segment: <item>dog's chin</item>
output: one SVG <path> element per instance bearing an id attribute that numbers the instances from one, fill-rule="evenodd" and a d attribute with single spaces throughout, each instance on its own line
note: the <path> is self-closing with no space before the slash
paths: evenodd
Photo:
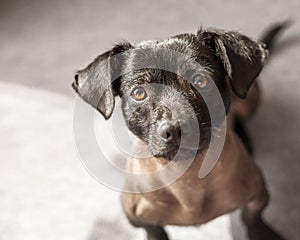
<path id="1" fill-rule="evenodd" d="M 189 160 L 195 158 L 196 154 L 197 156 L 198 149 L 179 148 L 174 148 L 174 149 L 166 151 L 166 150 L 164 151 L 152 152 L 153 156 L 157 158 L 162 158 L 166 159 L 170 161 L 175 160 Z"/>
<path id="2" fill-rule="evenodd" d="M 166 159 L 170 161 L 173 160 L 177 153 L 177 151 L 175 148 L 174 150 L 168 151 L 162 151 L 154 152 L 152 153 L 154 157 L 158 158 L 162 158 Z"/>

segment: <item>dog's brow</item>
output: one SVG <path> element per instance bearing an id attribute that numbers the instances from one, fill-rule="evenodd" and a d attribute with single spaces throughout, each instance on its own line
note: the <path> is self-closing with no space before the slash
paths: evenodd
<path id="1" fill-rule="evenodd" d="M 183 90 L 184 89 L 185 91 L 189 91 L 191 89 L 190 82 L 186 80 L 183 76 L 179 75 L 177 75 L 177 80 Z"/>
<path id="2" fill-rule="evenodd" d="M 150 83 L 151 81 L 152 75 L 153 75 L 150 70 L 146 69 L 144 70 L 139 70 L 134 72 L 133 75 L 133 81 L 135 84 Z"/>

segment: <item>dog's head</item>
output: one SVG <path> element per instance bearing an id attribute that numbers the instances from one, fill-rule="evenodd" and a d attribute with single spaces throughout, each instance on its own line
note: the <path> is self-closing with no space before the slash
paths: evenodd
<path id="1" fill-rule="evenodd" d="M 106 119 L 110 118 L 114 108 L 116 95 L 121 97 L 123 113 L 129 130 L 148 145 L 151 152 L 154 156 L 172 159 L 177 151 L 183 136 L 193 135 L 193 127 L 190 123 L 197 118 L 201 136 L 199 143 L 199 149 L 207 147 L 210 139 L 212 124 L 205 98 L 214 98 L 212 91 L 213 86 L 216 86 L 223 101 L 223 108 L 229 111 L 231 90 L 240 98 L 245 98 L 251 85 L 261 71 L 267 55 L 267 51 L 262 43 L 258 43 L 236 32 L 227 32 L 215 30 L 205 31 L 201 30 L 194 34 L 181 34 L 162 41 L 146 41 L 133 45 L 126 43 L 117 45 L 110 50 L 99 56 L 87 67 L 76 74 L 73 86 L 77 93 L 87 102 L 99 111 Z M 220 123 L 224 120 L 225 116 L 221 116 Z"/>

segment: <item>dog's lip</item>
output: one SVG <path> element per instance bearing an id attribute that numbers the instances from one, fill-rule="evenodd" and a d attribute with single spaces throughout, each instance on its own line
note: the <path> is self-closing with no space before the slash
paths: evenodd
<path id="1" fill-rule="evenodd" d="M 182 151 L 182 153 L 187 152 L 185 151 L 191 152 L 195 152 L 195 153 L 199 151 L 201 149 L 198 147 L 193 148 L 191 147 L 172 147 L 174 148 L 167 149 L 163 148 L 157 149 L 159 151 L 153 156 L 162 157 L 171 155 L 175 155 L 174 156 Z"/>
<path id="2" fill-rule="evenodd" d="M 168 149 L 167 149 L 163 147 L 156 149 L 160 152 L 171 152 L 177 150 L 175 151 L 180 151 L 181 149 L 184 150 L 197 150 L 201 149 L 199 147 L 195 147 L 181 146 L 176 146 L 172 147 Z"/>
<path id="3" fill-rule="evenodd" d="M 170 161 L 174 160 L 176 157 L 176 160 L 185 160 L 194 158 L 197 154 L 199 150 L 200 149 L 194 148 L 196 149 L 186 148 L 182 148 L 177 150 L 176 149 L 171 151 L 161 152 L 155 154 L 154 157 L 159 158 L 164 158 Z"/>

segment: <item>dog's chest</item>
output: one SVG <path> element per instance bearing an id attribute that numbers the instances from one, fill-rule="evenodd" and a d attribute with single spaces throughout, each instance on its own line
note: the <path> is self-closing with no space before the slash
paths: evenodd
<path id="1" fill-rule="evenodd" d="M 240 207 L 248 199 L 253 195 L 256 176 L 257 168 L 252 160 L 241 145 L 236 137 L 232 137 L 232 134 L 228 134 L 228 139 L 226 140 L 224 149 L 228 149 L 222 152 L 220 159 L 211 173 L 206 177 L 201 180 L 198 176 L 201 163 L 201 159 L 196 159 L 188 170 L 177 180 L 164 188 L 152 192 L 137 194 L 122 194 L 122 202 L 125 212 L 129 219 L 137 224 L 184 225 L 195 225 L 204 223 L 216 217 Z M 139 167 L 139 171 L 144 172 L 143 166 L 134 165 L 130 166 L 136 169 Z M 154 179 L 154 181 L 161 181 L 161 179 Z"/>
<path id="2" fill-rule="evenodd" d="M 202 183 L 196 183 L 191 179 L 179 179 L 168 187 L 148 193 L 138 194 L 123 194 L 122 197 L 123 206 L 128 216 L 130 216 L 140 222 L 148 224 L 179 224 L 181 225 L 185 223 L 190 224 L 198 224 L 199 220 L 194 218 L 199 215 L 200 217 L 204 204 L 206 193 Z"/>

